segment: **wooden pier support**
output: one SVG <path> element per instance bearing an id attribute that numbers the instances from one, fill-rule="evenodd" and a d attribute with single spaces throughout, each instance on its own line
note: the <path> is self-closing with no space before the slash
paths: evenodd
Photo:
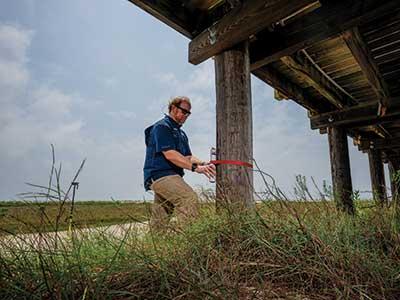
<path id="1" fill-rule="evenodd" d="M 391 188 L 392 200 L 395 204 L 396 206 L 400 208 L 400 178 L 397 177 L 400 175 L 397 175 L 400 170 L 400 162 L 398 162 L 393 160 L 389 160 L 388 164 L 390 180 Z"/>
<path id="2" fill-rule="evenodd" d="M 252 130 L 252 109 L 250 75 L 250 67 L 248 42 L 245 42 L 220 54 L 215 57 L 216 98 L 217 130 L 217 159 L 228 160 L 238 160 L 246 162 L 251 162 L 253 157 Z M 253 193 L 253 170 L 247 167 L 231 165 L 219 165 L 217 168 L 217 176 L 216 180 L 217 188 L 216 192 L 217 202 L 217 209 L 229 204 L 229 207 L 250 208 L 254 206 Z"/>
<path id="3" fill-rule="evenodd" d="M 345 129 L 340 127 L 328 127 L 328 135 L 330 154 L 331 167 L 333 190 L 335 201 L 338 208 L 350 214 L 354 214 L 355 211 L 352 196 L 352 184 L 350 166 L 347 137 Z"/>
<path id="4" fill-rule="evenodd" d="M 368 152 L 369 163 L 371 180 L 371 184 L 373 196 L 374 201 L 375 201 L 381 205 L 387 204 L 387 200 L 386 187 L 384 173 L 384 167 L 382 159 L 382 155 L 380 150 L 370 149 Z"/>

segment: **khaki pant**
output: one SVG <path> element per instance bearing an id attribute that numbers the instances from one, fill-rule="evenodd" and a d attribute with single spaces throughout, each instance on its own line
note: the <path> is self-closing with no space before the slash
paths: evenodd
<path id="1" fill-rule="evenodd" d="M 169 175 L 161 178 L 153 182 L 151 188 L 155 194 L 150 223 L 150 228 L 157 230 L 163 230 L 167 229 L 169 221 L 174 211 L 179 225 L 187 224 L 198 216 L 199 212 L 199 203 L 197 194 L 193 190 L 183 179 L 180 175 Z"/>

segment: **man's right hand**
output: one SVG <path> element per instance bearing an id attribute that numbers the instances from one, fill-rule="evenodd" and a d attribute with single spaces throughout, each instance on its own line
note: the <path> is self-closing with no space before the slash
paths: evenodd
<path id="1" fill-rule="evenodd" d="M 210 164 L 202 165 L 198 165 L 198 166 L 195 170 L 196 173 L 203 174 L 208 178 L 210 179 L 214 179 L 216 175 L 216 168 L 214 164 L 208 163 Z"/>

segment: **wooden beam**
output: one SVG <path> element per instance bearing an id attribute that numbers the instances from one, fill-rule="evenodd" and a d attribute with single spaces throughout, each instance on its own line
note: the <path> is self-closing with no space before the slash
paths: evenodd
<path id="1" fill-rule="evenodd" d="M 255 34 L 271 25 L 313 3 L 318 2 L 317 0 L 299 0 L 295 1 L 283 0 L 254 0 L 252 1 L 243 1 L 242 4 L 235 8 L 215 24 L 208 28 L 192 40 L 189 45 L 189 62 L 193 64 L 198 64 L 211 57 L 243 41 L 248 40 L 250 36 Z"/>
<path id="2" fill-rule="evenodd" d="M 252 163 L 253 154 L 252 133 L 252 112 L 251 95 L 250 72 L 248 49 L 248 42 L 246 42 L 220 54 L 215 57 L 216 101 L 217 127 L 217 159 L 228 160 L 238 160 Z M 254 207 L 253 194 L 253 173 L 252 169 L 241 166 L 227 165 L 219 165 L 217 168 L 216 188 L 217 208 L 233 204 L 240 209 Z"/>
<path id="3" fill-rule="evenodd" d="M 290 55 L 315 43 L 335 36 L 353 27 L 367 22 L 371 22 L 377 18 L 389 13 L 400 10 L 400 3 L 398 0 L 384 1 L 379 0 L 349 1 L 320 0 L 321 7 L 306 15 L 302 18 L 282 27 L 276 27 L 274 32 L 270 32 L 266 30 L 258 35 L 256 40 L 250 45 L 250 51 L 251 69 L 253 70 L 277 60 L 284 56 Z"/>
<path id="4" fill-rule="evenodd" d="M 348 101 L 344 100 L 341 96 L 329 82 L 325 79 L 323 77 L 314 67 L 307 64 L 302 64 L 294 58 L 290 56 L 281 57 L 281 61 L 295 73 L 302 81 L 307 83 L 315 89 L 326 99 L 333 105 L 337 108 L 342 108 L 346 105 Z"/>
<path id="5" fill-rule="evenodd" d="M 313 100 L 303 89 L 286 77 L 280 73 L 270 66 L 266 66 L 259 69 L 253 71 L 252 74 L 268 84 L 273 87 L 288 98 L 294 101 L 308 110 L 313 114 L 326 112 L 335 108 L 330 105 L 324 105 L 321 101 Z"/>
<path id="6" fill-rule="evenodd" d="M 383 164 L 382 159 L 382 155 L 380 150 L 371 149 L 368 152 L 369 163 L 371 180 L 371 184 L 373 196 L 374 201 L 375 201 L 381 205 L 384 205 L 387 201 L 386 186 L 385 181 Z"/>
<path id="7" fill-rule="evenodd" d="M 348 147 L 347 136 L 345 129 L 340 127 L 328 127 L 328 136 L 330 155 L 332 179 L 334 197 L 336 204 L 339 209 L 351 214 L 355 213 L 352 197 L 352 185 Z"/>
<path id="8" fill-rule="evenodd" d="M 192 23 L 194 16 L 189 13 L 185 8 L 179 1 L 157 0 L 127 0 L 130 2 L 139 7 L 154 17 L 158 19 L 170 27 L 174 29 L 190 39 L 194 38 L 193 37 L 192 32 Z"/>
<path id="9" fill-rule="evenodd" d="M 380 72 L 374 60 L 368 47 L 364 41 L 357 27 L 349 30 L 343 33 L 343 37 L 347 45 L 351 51 L 354 57 L 358 63 L 363 73 L 367 79 L 370 85 L 374 91 L 381 106 L 379 112 L 380 115 L 384 114 L 385 110 L 389 105 L 390 95 L 389 89 Z"/>
<path id="10" fill-rule="evenodd" d="M 379 124 L 382 122 L 389 120 L 396 120 L 400 119 L 400 101 L 395 101 L 387 111 L 385 115 L 381 117 L 377 115 L 378 108 L 379 104 L 375 102 L 376 103 L 370 103 L 359 105 L 352 107 L 344 109 L 321 114 L 314 116 L 310 117 L 311 127 L 312 129 L 316 129 L 323 128 L 329 126 L 338 126 L 338 125 L 350 127 L 357 127 L 369 125 Z"/>
<path id="11" fill-rule="evenodd" d="M 400 148 L 400 137 L 396 137 L 392 138 L 379 139 L 367 140 L 362 140 L 358 146 L 359 150 L 367 150 L 371 149 L 380 150 L 393 149 Z"/>

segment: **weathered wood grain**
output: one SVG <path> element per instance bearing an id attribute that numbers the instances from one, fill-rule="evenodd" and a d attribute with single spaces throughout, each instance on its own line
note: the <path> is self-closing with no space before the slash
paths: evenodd
<path id="1" fill-rule="evenodd" d="M 381 150 L 371 149 L 368 152 L 369 165 L 372 191 L 374 200 L 381 205 L 384 205 L 387 201 L 386 186 L 385 181 L 383 164 Z"/>
<path id="2" fill-rule="evenodd" d="M 390 93 L 389 89 L 380 72 L 372 56 L 371 52 L 366 44 L 363 40 L 358 28 L 353 28 L 343 33 L 343 37 L 356 60 L 361 68 L 362 71 L 376 95 L 377 99 L 381 104 L 382 106 L 389 107 L 390 105 Z M 384 113 L 384 110 L 380 110 L 379 114 L 380 113 Z"/>
<path id="3" fill-rule="evenodd" d="M 334 109 L 334 106 L 327 106 L 320 102 L 314 99 L 303 89 L 296 84 L 292 82 L 287 78 L 282 75 L 273 68 L 269 66 L 266 66 L 253 71 L 252 74 L 272 86 L 283 94 L 287 96 L 292 100 L 309 110 L 313 114 L 325 112 Z"/>
<path id="4" fill-rule="evenodd" d="M 299 0 L 295 1 L 285 0 L 255 0 L 251 1 L 244 1 L 242 5 L 238 6 L 216 23 L 208 28 L 192 40 L 189 45 L 189 62 L 193 64 L 198 64 L 211 57 L 243 41 L 247 40 L 250 36 L 255 34 L 265 28 L 297 11 L 306 6 L 319 1 L 313 0 Z"/>
<path id="5" fill-rule="evenodd" d="M 387 111 L 385 115 L 381 117 L 377 115 L 378 109 L 378 104 L 376 102 L 358 105 L 353 107 L 335 111 L 330 112 L 310 117 L 311 127 L 313 129 L 317 129 L 329 126 L 344 126 L 353 127 L 355 126 L 379 124 L 380 122 L 388 119 L 392 117 L 400 117 L 400 102 L 398 98 L 391 106 Z"/>
<path id="6" fill-rule="evenodd" d="M 301 49 L 311 46 L 312 44 L 329 38 L 339 34 L 357 25 L 372 21 L 377 18 L 393 12 L 400 9 L 400 3 L 398 0 L 386 1 L 376 0 L 354 1 L 336 1 L 326 0 L 321 2 L 321 7 L 308 14 L 300 19 L 293 22 L 284 27 L 276 29 L 276 31 L 271 33 L 266 31 L 259 35 L 257 40 L 251 44 L 250 49 L 251 66 L 252 70 L 277 60 L 284 56 L 290 55 Z"/>
<path id="7" fill-rule="evenodd" d="M 302 79 L 300 80 L 307 82 L 311 86 L 317 90 L 323 97 L 333 104 L 336 108 L 342 108 L 352 102 L 343 95 L 325 78 L 321 74 L 321 73 L 312 66 L 308 64 L 306 64 L 303 60 L 302 64 L 294 58 L 290 56 L 287 56 L 280 59 L 286 65 Z"/>
<path id="8" fill-rule="evenodd" d="M 354 206 L 352 198 L 352 182 L 350 168 L 350 164 L 346 129 L 339 127 L 328 127 L 328 137 L 330 154 L 331 168 L 334 198 L 338 208 L 350 214 L 354 214 Z"/>
<path id="9" fill-rule="evenodd" d="M 215 57 L 216 100 L 217 128 L 217 159 L 228 160 L 238 160 L 251 163 L 253 158 L 252 111 L 250 75 L 248 48 L 248 43 L 246 42 L 227 51 L 225 51 Z M 216 182 L 217 186 L 216 194 L 217 198 L 217 208 L 220 208 L 227 204 L 232 208 L 231 204 L 236 204 L 238 208 L 250 208 L 254 206 L 253 195 L 253 170 L 242 166 L 222 165 L 218 165 Z"/>

